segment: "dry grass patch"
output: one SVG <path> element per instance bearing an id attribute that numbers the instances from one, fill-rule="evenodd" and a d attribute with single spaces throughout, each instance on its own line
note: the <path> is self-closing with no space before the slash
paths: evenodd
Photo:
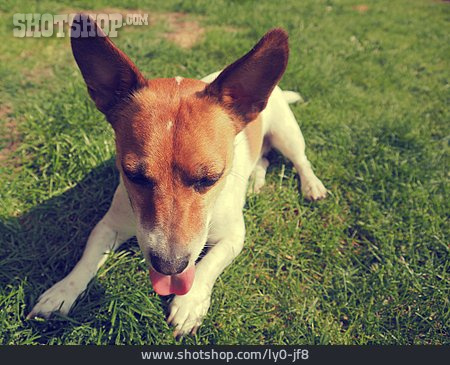
<path id="1" fill-rule="evenodd" d="M 189 49 L 187 48 L 192 48 L 195 44 L 199 42 L 205 32 L 204 28 L 200 26 L 198 22 L 192 19 L 187 18 L 186 14 L 182 13 L 167 13 L 162 17 L 169 24 L 170 31 L 164 34 L 165 38 L 173 42 L 182 48 Z"/>
<path id="2" fill-rule="evenodd" d="M 138 9 L 103 8 L 102 9 L 90 10 L 85 12 L 81 9 L 66 9 L 63 13 L 74 14 L 80 12 L 80 11 L 90 15 L 105 14 L 121 14 L 124 20 L 125 20 L 129 14 L 148 15 L 148 25 L 135 25 L 138 27 L 154 26 L 155 24 L 164 23 L 167 25 L 168 30 L 163 33 L 163 37 L 182 48 L 187 49 L 191 48 L 200 41 L 205 32 L 205 28 L 200 25 L 198 21 L 189 16 L 188 14 L 179 12 L 156 13 Z M 120 29 L 119 31 L 123 30 L 128 31 L 132 30 L 135 26 L 128 25 Z"/>

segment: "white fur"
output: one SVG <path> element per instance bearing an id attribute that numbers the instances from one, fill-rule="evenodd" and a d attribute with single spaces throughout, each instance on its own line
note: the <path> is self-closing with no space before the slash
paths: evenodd
<path id="1" fill-rule="evenodd" d="M 289 104 L 299 102 L 303 102 L 303 99 L 299 93 L 291 91 L 283 91 L 283 96 L 284 98 Z"/>
<path id="2" fill-rule="evenodd" d="M 255 171 L 255 185 L 259 191 L 264 184 L 265 172 L 269 163 L 262 155 L 259 161 L 251 161 L 249 147 L 245 133 L 241 132 L 235 138 L 234 144 L 235 148 L 233 164 L 231 171 L 227 178 L 223 189 L 214 205 L 213 211 L 209 212 L 209 230 L 204 238 L 212 247 L 196 266 L 196 274 L 192 288 L 186 295 L 175 296 L 170 304 L 168 322 L 175 326 L 175 335 L 183 335 L 197 330 L 209 308 L 211 291 L 217 278 L 242 250 L 245 236 L 245 228 L 242 210 L 244 206 L 249 176 Z M 81 259 L 69 275 L 44 293 L 28 316 L 30 318 L 40 315 L 46 317 L 57 310 L 66 315 L 76 299 L 86 288 L 89 282 L 106 259 L 110 251 L 132 236 L 146 234 L 138 224 L 138 228 L 122 181 L 117 189 L 109 211 L 93 230 L 88 240 L 85 251 Z M 266 108 L 261 114 L 264 134 L 273 146 L 279 150 L 292 161 L 301 178 L 302 191 L 306 198 L 313 200 L 324 198 L 327 190 L 313 172 L 305 154 L 305 143 L 299 127 L 287 103 L 298 100 L 299 94 L 282 92 L 277 86 L 270 97 Z M 220 72 L 205 77 L 202 81 L 211 82 Z M 205 242 L 195 249 L 197 254 Z M 182 78 L 176 77 L 176 82 L 181 84 Z M 262 153 L 268 152 L 266 147 Z"/>

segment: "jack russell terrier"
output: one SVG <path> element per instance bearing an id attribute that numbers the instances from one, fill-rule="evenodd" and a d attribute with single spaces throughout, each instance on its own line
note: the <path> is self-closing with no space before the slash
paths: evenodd
<path id="1" fill-rule="evenodd" d="M 114 129 L 117 156 L 116 164 L 120 174 L 120 180 L 109 210 L 92 231 L 81 259 L 67 276 L 42 294 L 27 318 L 39 316 L 47 318 L 55 311 L 66 314 L 112 251 L 135 235 L 149 267 L 149 276 L 155 292 L 163 296 L 175 294 L 170 304 L 167 322 L 175 327 L 175 336 L 195 333 L 209 309 L 212 288 L 217 278 L 242 250 L 245 236 L 243 210 L 249 178 L 253 177 L 253 191 L 258 192 L 264 184 L 268 161 L 264 156 L 273 146 L 292 162 L 300 176 L 302 193 L 309 201 L 325 198 L 327 190 L 315 175 L 305 154 L 305 142 L 297 122 L 287 103 L 300 100 L 298 93 L 282 90 L 277 86 L 287 66 L 289 49 L 287 32 L 278 28 L 268 31 L 251 51 L 222 71 L 209 75 L 200 81 L 178 77 L 172 78 L 146 79 L 130 59 L 114 45 L 90 17 L 78 13 L 72 25 L 96 30 L 87 37 L 71 37 L 72 50 L 92 99 Z M 197 263 L 206 242 L 210 249 Z"/>

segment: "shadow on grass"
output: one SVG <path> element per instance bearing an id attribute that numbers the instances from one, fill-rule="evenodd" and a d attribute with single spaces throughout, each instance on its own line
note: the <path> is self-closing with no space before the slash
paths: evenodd
<path id="1" fill-rule="evenodd" d="M 40 342 L 47 342 L 50 338 L 61 335 L 65 331 L 70 331 L 71 327 L 88 320 L 85 315 L 94 316 L 105 300 L 105 290 L 94 278 L 83 297 L 83 312 L 70 318 L 54 315 L 50 321 L 25 321 L 25 317 L 37 300 L 40 294 L 69 273 L 81 256 L 90 232 L 107 211 L 118 183 L 118 173 L 114 165 L 114 159 L 110 159 L 92 171 L 73 188 L 34 207 L 20 217 L 0 222 L 0 233 L 3 243 L 1 249 L 0 283 L 4 289 L 9 285 L 15 286 L 24 285 L 26 307 L 23 314 L 23 327 L 31 326 L 41 334 Z M 133 239 L 122 245 L 121 250 L 136 251 L 135 240 Z M 102 322 L 102 326 L 109 325 Z"/>

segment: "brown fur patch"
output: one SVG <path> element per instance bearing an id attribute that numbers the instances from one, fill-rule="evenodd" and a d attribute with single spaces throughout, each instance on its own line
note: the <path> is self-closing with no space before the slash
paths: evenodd
<path id="1" fill-rule="evenodd" d="M 133 95 L 132 101 L 110 118 L 116 133 L 117 159 L 119 168 L 133 169 L 139 164 L 144 166 L 145 174 L 155 181 L 155 187 L 151 189 L 134 184 L 125 177 L 123 178 L 133 204 L 141 214 L 141 219 L 148 228 L 158 227 L 169 237 L 172 244 L 181 245 L 189 243 L 201 230 L 205 221 L 206 210 L 210 206 L 219 190 L 220 181 L 205 192 L 196 191 L 189 182 L 193 177 L 200 177 L 206 173 L 220 173 L 228 168 L 232 160 L 234 133 L 234 128 L 226 113 L 217 105 L 197 93 L 205 88 L 205 82 L 184 78 L 180 84 L 173 78 L 149 80 L 147 88 L 141 89 Z"/>
<path id="2" fill-rule="evenodd" d="M 251 122 L 245 127 L 244 132 L 248 141 L 250 156 L 252 161 L 256 161 L 260 156 L 263 140 L 262 119 L 259 115 L 255 120 Z"/>

